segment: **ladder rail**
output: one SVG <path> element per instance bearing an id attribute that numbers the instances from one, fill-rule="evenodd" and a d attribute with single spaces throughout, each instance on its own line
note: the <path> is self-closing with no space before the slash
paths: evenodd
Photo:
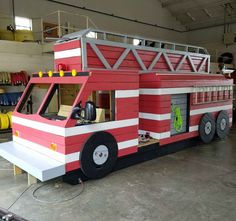
<path id="1" fill-rule="evenodd" d="M 127 44 L 134 45 L 134 40 L 139 40 L 140 42 L 139 46 L 143 46 L 153 48 L 157 48 L 166 49 L 174 51 L 181 51 L 189 53 L 200 54 L 205 55 L 209 55 L 208 51 L 204 48 L 203 47 L 195 46 L 187 44 L 177 43 L 166 41 L 159 40 L 150 38 L 146 38 L 134 35 L 129 35 L 117 33 L 95 29 L 86 29 L 74 33 L 63 36 L 58 42 L 59 43 L 70 40 L 81 38 L 94 38 L 100 40 L 111 41 L 119 43 L 123 43 Z M 108 37 L 117 37 L 121 39 L 120 41 L 115 41 Z M 131 43 L 128 42 L 128 39 L 131 40 Z M 90 33 L 94 33 L 91 36 Z"/>

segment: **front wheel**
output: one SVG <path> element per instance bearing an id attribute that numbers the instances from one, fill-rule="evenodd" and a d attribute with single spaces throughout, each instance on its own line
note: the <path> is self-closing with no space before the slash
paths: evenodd
<path id="1" fill-rule="evenodd" d="M 101 178 L 105 176 L 111 172 L 114 167 L 116 163 L 118 152 L 118 148 L 117 143 L 114 137 L 110 134 L 106 132 L 98 132 L 94 134 L 93 134 L 85 143 L 80 155 L 80 159 L 81 169 L 82 171 L 88 178 L 95 179 Z"/>
<path id="2" fill-rule="evenodd" d="M 227 112 L 225 111 L 221 111 L 218 115 L 216 122 L 216 132 L 217 136 L 221 139 L 223 139 L 227 137 L 229 133 L 229 117 Z"/>
<path id="3" fill-rule="evenodd" d="M 207 113 L 203 115 L 200 121 L 199 130 L 199 135 L 201 139 L 204 143 L 210 143 L 213 139 L 215 135 L 215 131 L 216 129 L 214 117 L 209 113 Z"/>

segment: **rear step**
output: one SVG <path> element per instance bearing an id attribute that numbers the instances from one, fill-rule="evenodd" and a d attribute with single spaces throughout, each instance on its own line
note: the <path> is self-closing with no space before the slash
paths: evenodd
<path id="1" fill-rule="evenodd" d="M 45 181 L 61 176 L 65 174 L 65 164 L 61 162 L 55 160 L 47 156 L 32 150 L 31 149 L 24 146 L 13 141 L 9 142 L 3 143 L 0 144 L 0 156 L 4 158 L 21 169 L 25 171 L 36 178 L 41 181 Z"/>

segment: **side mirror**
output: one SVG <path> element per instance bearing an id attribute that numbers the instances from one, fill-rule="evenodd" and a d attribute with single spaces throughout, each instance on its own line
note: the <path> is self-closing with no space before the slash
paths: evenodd
<path id="1" fill-rule="evenodd" d="M 74 107 L 72 111 L 71 118 L 74 119 L 78 120 L 82 118 L 81 115 L 82 109 L 80 105 L 79 103 L 79 105 Z"/>
<path id="2" fill-rule="evenodd" d="M 88 121 L 95 121 L 96 119 L 96 106 L 93 102 L 89 101 L 87 103 L 86 101 L 85 108 L 84 107 L 85 114 L 84 119 Z"/>
<path id="3" fill-rule="evenodd" d="M 96 120 L 96 107 L 94 103 L 90 101 L 88 101 L 87 103 L 86 101 L 85 108 L 82 108 L 81 105 L 81 101 L 78 105 L 73 108 L 71 116 L 72 119 L 76 119 L 77 120 L 82 119 L 88 121 L 92 121 Z"/>

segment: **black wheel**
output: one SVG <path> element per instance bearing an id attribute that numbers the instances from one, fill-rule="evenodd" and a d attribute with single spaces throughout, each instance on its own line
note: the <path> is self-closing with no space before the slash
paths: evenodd
<path id="1" fill-rule="evenodd" d="M 200 121 L 199 129 L 199 133 L 201 140 L 205 143 L 210 143 L 213 139 L 215 135 L 215 121 L 213 116 L 212 115 L 212 114 L 207 113 L 203 115 Z"/>
<path id="2" fill-rule="evenodd" d="M 221 111 L 218 115 L 216 122 L 216 132 L 217 136 L 221 139 L 223 139 L 227 137 L 229 133 L 229 117 L 227 112 L 225 111 Z"/>
<path id="3" fill-rule="evenodd" d="M 98 132 L 94 134 L 93 134 L 85 143 L 80 155 L 80 159 L 81 169 L 82 171 L 88 178 L 95 179 L 101 178 L 105 176 L 111 172 L 114 167 L 116 163 L 118 152 L 118 148 L 117 143 L 114 137 L 110 134 L 106 132 Z"/>

